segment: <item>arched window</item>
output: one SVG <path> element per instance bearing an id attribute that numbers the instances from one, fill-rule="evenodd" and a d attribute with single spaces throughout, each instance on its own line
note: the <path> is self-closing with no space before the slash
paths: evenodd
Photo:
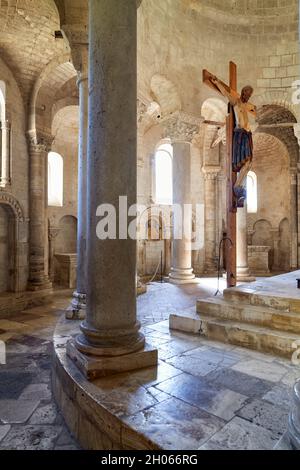
<path id="1" fill-rule="evenodd" d="M 252 171 L 250 171 L 247 176 L 247 209 L 248 213 L 257 213 L 257 178 L 256 174 Z"/>
<path id="2" fill-rule="evenodd" d="M 173 179 L 172 174 L 173 172 L 172 167 L 173 149 L 171 144 L 162 144 L 157 150 L 155 156 L 155 200 L 156 204 L 165 205 L 173 205 Z"/>
<path id="3" fill-rule="evenodd" d="M 63 159 L 61 155 L 55 152 L 50 152 L 48 155 L 48 206 L 54 206 L 63 207 Z"/>

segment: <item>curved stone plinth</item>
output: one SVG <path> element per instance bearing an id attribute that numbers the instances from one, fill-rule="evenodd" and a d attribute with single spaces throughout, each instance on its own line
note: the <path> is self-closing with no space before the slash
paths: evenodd
<path id="1" fill-rule="evenodd" d="M 290 414 L 289 421 L 289 428 L 288 432 L 290 441 L 292 445 L 295 449 L 300 450 L 300 380 L 298 380 L 294 387 L 293 399 L 292 410 Z"/>
<path id="2" fill-rule="evenodd" d="M 54 336 L 54 355 L 52 379 L 52 386 L 55 399 L 61 411 L 70 430 L 84 449 L 93 450 L 161 450 L 159 443 L 154 442 L 131 424 L 131 416 L 142 408 L 153 405 L 154 399 L 147 387 L 157 377 L 157 367 L 152 367 L 135 372 L 121 374 L 89 382 L 66 354 L 66 346 L 69 340 L 73 338 L 78 334 L 80 322 L 75 320 L 71 322 L 62 317 L 57 324 Z"/>
<path id="3" fill-rule="evenodd" d="M 192 268 L 186 269 L 181 269 L 171 268 L 171 271 L 169 275 L 169 282 L 173 284 L 177 284 L 179 285 L 184 284 L 197 283 L 198 282 Z"/>

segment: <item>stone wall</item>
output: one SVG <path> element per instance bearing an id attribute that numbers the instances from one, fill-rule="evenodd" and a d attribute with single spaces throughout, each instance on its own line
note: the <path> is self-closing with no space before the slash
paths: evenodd
<path id="1" fill-rule="evenodd" d="M 27 144 L 25 132 L 26 127 L 26 116 L 23 102 L 20 90 L 14 77 L 11 71 L 4 62 L 0 58 L 0 79 L 6 84 L 6 118 L 11 124 L 11 184 L 0 190 L 0 201 L 1 207 L 9 211 L 9 217 L 15 219 L 10 223 L 14 224 L 15 230 L 12 235 L 14 239 L 14 248 L 10 248 L 18 252 L 13 255 L 18 257 L 16 264 L 9 267 L 14 270 L 15 281 L 8 283 L 9 290 L 25 290 L 28 278 L 28 251 L 29 237 L 27 220 L 29 216 L 29 199 L 28 195 L 29 183 L 29 161 Z M 17 216 L 14 208 L 15 204 L 20 212 L 19 216 Z M 19 223 L 18 218 L 22 220 L 22 227 L 18 225 Z M 19 229 L 16 234 L 17 224 Z M 6 277 L 6 273 L 2 274 Z"/>

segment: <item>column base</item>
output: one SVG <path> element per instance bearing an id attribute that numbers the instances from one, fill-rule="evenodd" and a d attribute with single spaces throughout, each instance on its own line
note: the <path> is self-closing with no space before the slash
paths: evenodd
<path id="1" fill-rule="evenodd" d="M 186 269 L 181 269 L 171 268 L 171 271 L 169 275 L 169 282 L 173 284 L 177 284 L 179 285 L 184 284 L 197 283 L 198 282 L 192 268 Z"/>
<path id="2" fill-rule="evenodd" d="M 147 285 L 142 283 L 140 280 L 141 279 L 138 279 L 137 284 L 137 296 L 145 294 L 147 291 Z"/>
<path id="3" fill-rule="evenodd" d="M 292 445 L 295 449 L 300 450 L 300 380 L 294 385 L 293 400 L 293 407 L 289 417 L 288 432 L 288 436 L 290 441 Z"/>
<path id="4" fill-rule="evenodd" d="M 53 288 L 52 283 L 49 279 L 49 278 L 45 276 L 45 278 L 40 280 L 35 280 L 29 281 L 27 290 L 31 291 L 50 290 Z"/>
<path id="5" fill-rule="evenodd" d="M 252 282 L 256 281 L 256 279 L 250 272 L 249 268 L 247 267 L 245 268 L 238 268 L 237 271 L 237 281 L 242 282 Z"/>
<path id="6" fill-rule="evenodd" d="M 70 340 L 67 344 L 67 354 L 87 379 L 91 381 L 95 379 L 133 370 L 156 366 L 158 363 L 158 350 L 146 344 L 141 350 L 117 356 L 96 356 L 84 354 L 77 349 L 74 340 Z"/>
<path id="7" fill-rule="evenodd" d="M 71 320 L 84 320 L 86 317 L 86 294 L 79 293 L 74 291 L 71 305 L 67 308 L 66 313 L 66 319 Z"/>

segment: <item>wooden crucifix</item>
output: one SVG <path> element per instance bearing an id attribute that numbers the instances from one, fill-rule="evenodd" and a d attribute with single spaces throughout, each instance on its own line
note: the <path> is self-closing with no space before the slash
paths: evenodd
<path id="1" fill-rule="evenodd" d="M 248 112 L 256 117 L 256 107 L 248 101 L 253 92 L 252 87 L 248 86 L 243 89 L 240 96 L 237 91 L 237 65 L 230 61 L 229 68 L 229 86 L 223 82 L 206 70 L 203 70 L 203 83 L 229 99 L 228 112 L 226 123 L 208 121 L 205 123 L 215 125 L 219 127 L 226 124 L 226 163 L 227 187 L 226 204 L 227 210 L 226 219 L 227 227 L 225 237 L 226 246 L 225 257 L 227 276 L 227 287 L 235 287 L 237 282 L 237 257 L 236 253 L 237 207 L 243 207 L 243 202 L 245 198 L 245 179 L 250 168 L 253 155 L 253 151 L 252 136 L 248 121 Z"/>

